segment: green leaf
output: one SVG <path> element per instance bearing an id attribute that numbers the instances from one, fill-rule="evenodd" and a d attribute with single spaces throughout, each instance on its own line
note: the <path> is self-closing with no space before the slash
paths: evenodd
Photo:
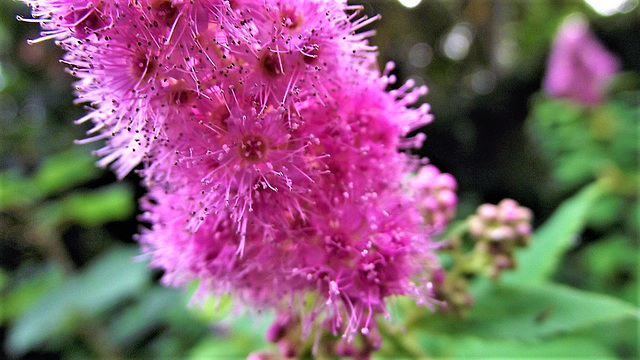
<path id="1" fill-rule="evenodd" d="M 633 244 L 633 240 L 627 238 L 622 234 L 613 234 L 589 245 L 582 250 L 579 255 L 580 263 L 586 268 L 581 280 L 583 287 L 593 291 L 603 292 L 638 305 L 638 274 L 637 267 L 638 247 Z"/>
<path id="2" fill-rule="evenodd" d="M 129 307 L 121 313 L 116 315 L 108 328 L 110 334 L 110 338 L 117 344 L 121 346 L 130 346 L 134 344 L 155 328 L 164 320 L 166 312 L 171 310 L 174 307 L 182 306 L 182 297 L 180 293 L 174 289 L 159 287 L 155 287 L 154 289 L 141 295 L 139 302 Z M 182 307 L 185 314 L 186 315 L 187 310 Z"/>
<path id="3" fill-rule="evenodd" d="M 592 342 L 596 342 L 605 346 L 609 349 L 614 349 L 619 359 L 640 359 L 640 342 L 639 323 L 637 319 L 629 319 L 618 322 L 598 325 L 597 327 L 593 327 L 584 331 L 577 333 L 580 337 L 590 338 Z"/>
<path id="4" fill-rule="evenodd" d="M 44 294 L 59 286 L 63 283 L 64 279 L 63 270 L 59 267 L 51 266 L 37 272 L 21 282 L 7 293 L 3 298 L 2 314 L 0 316 L 0 323 L 10 320 L 21 315 L 31 307 Z"/>
<path id="5" fill-rule="evenodd" d="M 59 202 L 60 209 L 65 221 L 77 223 L 87 227 L 98 226 L 111 221 L 118 221 L 125 220 L 130 217 L 135 208 L 132 191 L 128 187 L 123 184 L 115 184 L 95 191 L 72 194 L 66 197 Z"/>
<path id="6" fill-rule="evenodd" d="M 100 170 L 95 166 L 93 157 L 76 147 L 74 147 L 66 151 L 54 155 L 46 159 L 34 177 L 34 184 L 39 189 L 42 194 L 47 195 L 68 189 L 98 177 Z"/>
<path id="7" fill-rule="evenodd" d="M 72 332 L 78 326 L 89 317 L 98 315 L 110 309 L 123 300 L 142 290 L 144 286 L 148 284 L 149 278 L 145 263 L 134 262 L 132 258 L 138 253 L 137 248 L 118 248 L 110 251 L 89 265 L 80 273 L 70 278 L 67 282 L 45 294 L 22 316 L 17 318 L 7 337 L 7 350 L 14 355 L 20 355 L 52 338 Z"/>
<path id="8" fill-rule="evenodd" d="M 41 196 L 41 195 L 33 185 L 33 183 L 16 172 L 12 170 L 0 173 L 0 211 L 12 207 L 22 205 L 27 205 L 33 202 Z"/>
<path id="9" fill-rule="evenodd" d="M 621 234 L 613 234 L 594 243 L 584 248 L 582 252 L 582 260 L 585 264 L 590 272 L 597 277 L 607 279 L 607 282 L 612 282 L 611 280 L 615 280 L 616 273 L 620 271 L 620 268 L 628 268 L 631 272 L 637 264 L 637 260 L 638 249 Z M 611 287 L 617 285 L 611 283 Z"/>
<path id="10" fill-rule="evenodd" d="M 25 353 L 29 350 L 43 343 L 48 339 L 65 333 L 71 325 L 70 315 L 72 312 L 67 301 L 70 299 L 65 285 L 53 289 L 44 295 L 22 316 L 18 318 L 9 330 L 6 343 L 6 348 L 8 353 L 17 357 Z"/>
<path id="11" fill-rule="evenodd" d="M 7 312 L 9 311 L 3 291 L 6 286 L 8 282 L 8 277 L 2 269 L 0 269 L 0 306 L 0 320 L 0 325 L 1 325 L 5 322 L 8 317 Z"/>
<path id="12" fill-rule="evenodd" d="M 629 212 L 628 217 L 629 221 L 634 228 L 636 232 L 636 233 L 640 233 L 640 201 L 636 201 L 631 211 Z"/>
<path id="13" fill-rule="evenodd" d="M 589 211 L 587 221 L 591 227 L 603 228 L 612 224 L 621 216 L 624 205 L 624 198 L 612 193 L 604 195 L 594 203 L 592 208 Z"/>
<path id="14" fill-rule="evenodd" d="M 596 325 L 640 316 L 640 310 L 632 305 L 617 299 L 604 295 L 582 291 L 562 285 L 550 283 L 532 285 L 494 284 L 487 282 L 480 282 L 475 298 L 476 305 L 471 309 L 467 317 L 462 319 L 431 315 L 422 321 L 421 327 L 435 332 L 458 336 L 474 336 L 482 338 L 497 338 L 506 339 L 511 338 L 525 340 L 548 337 L 553 335 L 572 332 L 588 328 Z"/>
<path id="15" fill-rule="evenodd" d="M 607 161 L 597 149 L 588 149 L 591 151 L 577 151 L 556 157 L 556 168 L 554 172 L 555 177 L 563 184 L 569 187 L 574 188 L 594 178 L 594 175 L 597 171 Z"/>
<path id="16" fill-rule="evenodd" d="M 596 182 L 585 187 L 571 198 L 562 203 L 552 216 L 537 230 L 530 247 L 517 252 L 518 268 L 514 271 L 503 274 L 503 281 L 517 283 L 540 283 L 552 276 L 564 254 L 573 246 L 576 236 L 580 234 L 583 228 L 590 209 L 598 198 L 605 193 L 606 189 L 602 183 Z"/>
<path id="17" fill-rule="evenodd" d="M 264 348 L 266 345 L 263 335 L 268 325 L 271 321 L 273 317 L 267 316 L 253 317 L 246 314 L 233 320 L 231 327 L 231 335 L 207 338 L 194 347 L 187 358 L 192 360 L 211 359 L 245 359 L 250 353 Z"/>
<path id="18" fill-rule="evenodd" d="M 211 323 L 223 320 L 230 316 L 234 306 L 233 303 L 233 297 L 229 295 L 218 295 L 214 296 L 210 296 L 205 299 L 199 300 L 196 306 L 190 307 L 190 312 L 197 318 L 203 321 Z M 199 281 L 194 281 L 189 284 L 189 290 L 187 294 L 188 299 L 192 299 L 194 297 L 199 285 Z"/>
<path id="19" fill-rule="evenodd" d="M 115 248 L 100 257 L 77 276 L 76 281 L 71 290 L 75 293 L 73 301 L 80 310 L 89 314 L 95 314 L 109 309 L 123 299 L 139 292 L 149 283 L 149 272 L 147 268 L 147 263 L 135 258 L 139 253 L 139 249 L 135 246 L 125 248 Z"/>
<path id="20" fill-rule="evenodd" d="M 536 359 L 583 358 L 612 359 L 616 358 L 606 347 L 590 339 L 569 337 L 561 337 L 545 340 L 537 340 L 531 341 L 484 339 L 473 337 L 456 337 L 437 335 L 426 333 L 417 333 L 416 335 L 427 356 L 439 358 L 461 358 L 465 359 L 482 358 L 502 358 L 512 360 L 516 359 L 531 360 Z"/>
<path id="21" fill-rule="evenodd" d="M 0 268 L 0 293 L 5 288 L 8 282 L 8 276 L 5 272 L 5 271 Z"/>

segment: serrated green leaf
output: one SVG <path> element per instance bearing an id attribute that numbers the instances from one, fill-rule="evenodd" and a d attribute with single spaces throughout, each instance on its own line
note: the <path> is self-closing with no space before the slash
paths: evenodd
<path id="1" fill-rule="evenodd" d="M 518 268 L 514 271 L 503 274 L 502 280 L 506 282 L 519 283 L 540 283 L 552 276 L 565 252 L 571 248 L 577 235 L 582 231 L 589 211 L 597 199 L 605 193 L 606 189 L 602 183 L 596 182 L 585 187 L 571 198 L 562 203 L 554 213 L 535 233 L 531 245 L 517 253 Z"/>
<path id="2" fill-rule="evenodd" d="M 117 221 L 126 220 L 133 212 L 135 208 L 132 191 L 128 187 L 123 184 L 115 184 L 90 192 L 78 193 L 72 194 L 62 199 L 59 203 L 60 208 L 65 218 L 62 220 L 80 224 L 87 227 L 98 226 L 111 221 Z"/>
<path id="3" fill-rule="evenodd" d="M 570 333 L 604 323 L 612 322 L 627 318 L 639 318 L 640 310 L 632 305 L 617 299 L 604 295 L 582 291 L 562 285 L 550 283 L 533 285 L 495 284 L 482 282 L 474 296 L 476 305 L 470 310 L 468 316 L 462 319 L 431 315 L 422 321 L 422 327 L 429 331 L 458 336 L 473 336 L 481 338 L 530 340 L 536 338 L 545 338 L 559 334 Z"/>
<path id="4" fill-rule="evenodd" d="M 100 173 L 99 169 L 95 166 L 93 157 L 76 147 L 74 147 L 66 151 L 51 156 L 45 160 L 33 178 L 34 184 L 41 193 L 46 195 L 58 192 L 86 182 L 97 177 Z"/>

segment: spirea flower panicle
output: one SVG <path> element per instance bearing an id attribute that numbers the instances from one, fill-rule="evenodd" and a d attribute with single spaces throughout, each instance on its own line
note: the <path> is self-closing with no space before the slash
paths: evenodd
<path id="1" fill-rule="evenodd" d="M 574 14 L 565 20 L 558 31 L 551 52 L 544 81 L 544 90 L 553 97 L 567 98 L 586 105 L 598 104 L 604 100 L 605 91 L 608 80 L 620 70 L 620 61 L 604 47 L 590 30 L 587 21 L 579 15 Z"/>
<path id="2" fill-rule="evenodd" d="M 378 18 L 359 16 L 360 6 L 349 5 L 343 0 L 211 0 L 195 1 L 173 0 L 26 0 L 44 29 L 41 40 L 53 38 L 67 51 L 64 61 L 77 79 L 78 102 L 86 104 L 89 113 L 76 122 L 94 124 L 84 142 L 105 139 L 106 145 L 97 151 L 100 166 L 111 164 L 120 178 L 136 167 L 148 192 L 141 201 L 142 220 L 148 224 L 136 237 L 154 267 L 164 270 L 163 283 L 179 287 L 195 280 L 200 281 L 196 299 L 216 294 L 231 293 L 252 308 L 274 307 L 281 313 L 294 313 L 306 335 L 317 322 L 350 340 L 357 334 L 376 334 L 374 316 L 387 313 L 385 303 L 390 296 L 411 295 L 424 305 L 433 303 L 428 270 L 438 268 L 431 236 L 440 228 L 426 221 L 421 213 L 423 205 L 415 194 L 432 185 L 423 181 L 409 184 L 404 180 L 423 163 L 401 150 L 420 146 L 426 137 L 407 135 L 432 121 L 428 105 L 412 107 L 427 90 L 410 81 L 394 90 L 393 63 L 378 71 L 376 49 L 366 41 L 374 32 L 360 30 Z M 447 215 L 455 204 L 448 201 Z"/>

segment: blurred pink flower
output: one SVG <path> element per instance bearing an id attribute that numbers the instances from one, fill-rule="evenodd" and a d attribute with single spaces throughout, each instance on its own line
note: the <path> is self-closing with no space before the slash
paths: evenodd
<path id="1" fill-rule="evenodd" d="M 590 30 L 587 22 L 582 17 L 572 16 L 565 20 L 558 32 L 552 48 L 544 81 L 544 88 L 548 94 L 554 97 L 567 98 L 583 104 L 597 104 L 604 100 L 605 88 L 609 79 L 619 71 L 620 65 L 618 59 L 606 50 Z"/>
<path id="2" fill-rule="evenodd" d="M 454 217 L 457 206 L 457 196 L 455 192 L 457 189 L 457 182 L 451 174 L 443 173 L 433 165 L 429 164 L 420 168 L 416 175 L 410 179 L 409 184 L 414 197 L 417 202 L 417 206 L 425 219 L 426 223 L 437 233 L 443 231 L 449 221 Z"/>

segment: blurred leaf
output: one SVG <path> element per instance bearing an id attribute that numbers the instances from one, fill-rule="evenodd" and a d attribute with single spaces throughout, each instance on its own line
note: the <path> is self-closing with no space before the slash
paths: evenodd
<path id="1" fill-rule="evenodd" d="M 601 277 L 608 277 L 611 273 L 616 271 L 619 266 L 626 264 L 633 266 L 637 265 L 637 259 L 638 251 L 621 235 L 613 235 L 605 239 L 602 239 L 597 242 L 590 245 L 583 250 L 583 258 L 586 263 L 589 270 L 595 275 Z"/>
<path id="2" fill-rule="evenodd" d="M 36 200 L 40 195 L 38 191 L 34 187 L 31 181 L 26 179 L 16 172 L 11 170 L 0 173 L 0 211 L 10 207 L 29 204 Z"/>
<path id="3" fill-rule="evenodd" d="M 636 201 L 634 205 L 633 204 L 633 208 L 628 215 L 631 223 L 634 227 L 636 233 L 640 233 L 640 201 Z"/>
<path id="4" fill-rule="evenodd" d="M 192 360 L 211 359 L 244 359 L 253 351 L 260 348 L 259 346 L 254 344 L 253 340 L 244 337 L 239 334 L 233 334 L 228 336 L 214 337 L 207 338 L 195 346 L 190 352 L 187 358 Z"/>
<path id="5" fill-rule="evenodd" d="M 613 323 L 607 323 L 587 329 L 576 334 L 582 337 L 590 338 L 593 343 L 597 342 L 604 345 L 609 349 L 614 349 L 619 359 L 640 359 L 640 332 L 640 324 L 637 319 L 627 319 Z"/>
<path id="6" fill-rule="evenodd" d="M 630 71 L 624 71 L 626 72 L 621 72 L 614 76 L 609 82 L 607 88 L 608 92 L 612 95 L 629 91 L 640 89 L 640 74 L 636 72 Z"/>
<path id="7" fill-rule="evenodd" d="M 40 299 L 42 295 L 61 285 L 64 280 L 64 275 L 62 269 L 56 266 L 50 266 L 37 272 L 17 285 L 17 286 L 9 291 L 3 298 L 2 314 L 0 317 L 0 323 L 10 320 L 21 315 Z"/>
<path id="8" fill-rule="evenodd" d="M 590 339 L 569 337 L 561 337 L 545 340 L 532 340 L 528 341 L 487 339 L 471 337 L 452 337 L 423 333 L 417 333 L 418 340 L 429 357 L 467 359 L 478 358 L 533 359 L 580 358 L 614 359 L 616 358 L 606 347 Z"/>
<path id="9" fill-rule="evenodd" d="M 545 128 L 549 128 L 563 124 L 567 124 L 579 121 L 583 115 L 582 108 L 578 105 L 569 101 L 552 99 L 544 96 L 538 96 L 535 100 L 533 111 L 536 121 L 539 121 Z"/>
<path id="10" fill-rule="evenodd" d="M 603 157 L 602 151 L 595 149 L 589 149 L 586 151 L 574 152 L 564 155 L 556 157 L 556 167 L 554 173 L 559 182 L 569 187 L 578 186 L 594 178 L 594 175 L 597 171 L 606 161 Z"/>
<path id="11" fill-rule="evenodd" d="M 6 317 L 7 319 L 8 317 L 7 313 L 9 310 L 9 306 L 7 305 L 5 297 L 3 291 L 8 281 L 7 276 L 4 271 L 0 268 L 0 306 L 0 320 L 0 325 L 4 323 Z"/>
<path id="12" fill-rule="evenodd" d="M 575 238 L 582 230 L 589 210 L 595 202 L 605 191 L 605 187 L 601 183 L 597 182 L 585 187 L 571 198 L 562 203 L 554 213 L 535 233 L 531 245 L 517 253 L 518 267 L 515 271 L 504 273 L 502 279 L 507 282 L 520 283 L 529 283 L 542 282 L 552 275 L 565 252 L 573 245 Z"/>
<path id="13" fill-rule="evenodd" d="M 233 308 L 233 298 L 229 295 L 220 295 L 218 296 L 210 296 L 205 299 L 201 300 L 194 306 L 190 307 L 190 312 L 200 319 L 207 322 L 215 322 L 220 321 L 229 317 Z M 188 299 L 193 299 L 198 289 L 199 283 L 198 281 L 194 281 L 189 284 L 189 290 L 187 295 Z"/>
<path id="14" fill-rule="evenodd" d="M 50 338 L 70 332 L 77 326 L 82 324 L 86 317 L 96 315 L 111 308 L 124 299 L 141 290 L 148 282 L 148 273 L 145 263 L 134 262 L 132 258 L 139 252 L 134 248 L 116 248 L 103 255 L 92 263 L 80 273 L 72 277 L 65 283 L 42 295 L 34 305 L 22 316 L 16 319 L 14 325 L 10 328 L 7 339 L 7 348 L 10 353 L 16 355 L 24 354 L 28 350 L 41 344 Z"/>
<path id="15" fill-rule="evenodd" d="M 607 156 L 613 161 L 625 172 L 637 172 L 640 159 L 640 143 L 638 139 L 640 136 L 640 106 L 632 104 L 622 99 L 617 99 L 606 104 L 605 108 L 609 115 L 613 130 L 611 138 L 607 143 Z M 640 97 L 640 92 L 635 92 L 632 97 L 637 102 Z M 637 186 L 631 191 L 637 194 Z"/>
<path id="16" fill-rule="evenodd" d="M 582 291 L 562 285 L 550 283 L 531 285 L 498 284 L 482 282 L 474 297 L 476 305 L 471 309 L 467 317 L 463 319 L 433 315 L 424 320 L 422 326 L 425 330 L 457 336 L 474 336 L 482 338 L 509 338 L 529 340 L 580 330 L 603 323 L 616 321 L 627 318 L 640 318 L 640 310 L 632 305 L 617 299 L 604 295 Z"/>
<path id="17" fill-rule="evenodd" d="M 115 305 L 121 300 L 138 292 L 149 283 L 149 272 L 147 268 L 147 263 L 134 258 L 140 254 L 138 247 L 129 247 L 125 248 L 113 248 L 92 263 L 76 277 L 76 281 L 71 290 L 75 292 L 73 301 L 79 310 L 91 314 L 95 314 L 108 309 Z"/>
<path id="18" fill-rule="evenodd" d="M 587 222 L 590 226 L 602 228 L 608 226 L 618 219 L 624 206 L 624 199 L 616 194 L 606 194 L 595 202 L 588 213 Z"/>
<path id="19" fill-rule="evenodd" d="M 69 299 L 70 295 L 67 290 L 67 286 L 62 286 L 55 288 L 40 297 L 36 303 L 22 316 L 18 318 L 9 330 L 6 342 L 7 352 L 15 356 L 19 356 L 25 353 L 29 350 L 41 344 L 51 337 L 59 335 L 65 332 L 70 327 L 70 314 L 72 311 L 67 303 Z"/>
<path id="20" fill-rule="evenodd" d="M 157 286 L 150 291 L 142 294 L 139 301 L 135 304 L 116 316 L 112 321 L 109 327 L 110 338 L 116 343 L 122 346 L 131 346 L 141 339 L 164 320 L 166 312 L 173 307 L 182 306 L 181 294 L 176 290 Z"/>
<path id="21" fill-rule="evenodd" d="M 154 338 L 142 349 L 140 359 L 184 359 L 186 354 L 191 348 L 186 348 L 183 340 L 174 334 L 166 332 L 164 332 Z M 208 360 L 207 358 L 202 360 Z M 215 358 L 210 359 L 215 360 Z"/>
<path id="22" fill-rule="evenodd" d="M 263 349 L 266 345 L 263 335 L 267 327 L 270 322 L 271 318 L 266 316 L 253 317 L 246 314 L 232 320 L 230 335 L 219 335 L 215 337 L 211 337 L 204 340 L 194 347 L 187 358 L 192 360 L 211 359 L 245 359 L 249 353 L 258 350 Z"/>
<path id="23" fill-rule="evenodd" d="M 99 169 L 95 166 L 93 157 L 87 154 L 77 147 L 74 147 L 66 151 L 55 154 L 47 158 L 37 172 L 33 179 L 35 186 L 39 189 L 42 194 L 46 195 L 64 190 L 86 182 L 97 177 L 100 173 Z"/>
<path id="24" fill-rule="evenodd" d="M 619 297 L 627 301 L 632 302 L 638 305 L 639 301 L 638 294 L 638 270 L 637 266 L 638 260 L 638 251 L 637 247 L 632 245 L 623 235 L 613 235 L 589 245 L 581 253 L 581 259 L 588 272 L 584 280 L 585 286 L 589 289 L 602 292 Z"/>
<path id="25" fill-rule="evenodd" d="M 564 188 L 572 188 L 598 176 L 603 169 L 614 165 L 623 172 L 635 171 L 640 160 L 640 144 L 637 140 L 640 135 L 640 124 L 637 120 L 640 115 L 640 107 L 634 104 L 637 95 L 626 98 L 620 95 L 597 107 L 584 107 L 561 100 L 549 99 L 543 96 L 537 96 L 529 120 L 529 126 L 549 159 L 555 165 L 554 174 Z"/>
<path id="26" fill-rule="evenodd" d="M 88 227 L 101 225 L 113 221 L 119 221 L 129 219 L 135 208 L 132 191 L 124 184 L 118 183 L 94 191 L 72 194 L 65 197 L 57 203 L 59 213 L 61 217 L 60 221 L 66 221 L 76 223 Z M 49 210 L 50 215 L 52 210 Z"/>
<path id="27" fill-rule="evenodd" d="M 5 270 L 0 269 L 0 292 L 4 289 L 8 282 L 8 277 L 4 271 Z"/>

